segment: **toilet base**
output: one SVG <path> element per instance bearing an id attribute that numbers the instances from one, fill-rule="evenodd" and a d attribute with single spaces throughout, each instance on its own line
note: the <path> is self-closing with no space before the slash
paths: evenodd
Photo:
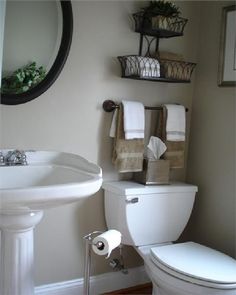
<path id="1" fill-rule="evenodd" d="M 179 293 L 176 289 L 172 290 L 168 289 L 164 287 L 160 287 L 153 282 L 152 281 L 153 287 L 152 295 L 194 295 L 192 292 L 191 294 L 188 290 L 188 293 L 183 293 L 182 289 Z"/>
<path id="2" fill-rule="evenodd" d="M 160 281 L 159 279 L 158 284 L 158 286 L 152 276 L 150 276 L 152 281 L 153 288 L 152 293 L 152 295 L 194 295 L 194 293 L 190 293 L 188 290 L 188 293 L 186 293 L 182 290 L 177 290 L 175 287 L 171 288 L 171 286 L 167 286 L 166 283 Z"/>
<path id="3" fill-rule="evenodd" d="M 171 295 L 165 292 L 167 291 L 165 291 L 160 289 L 157 285 L 153 283 L 153 286 L 152 295 Z"/>

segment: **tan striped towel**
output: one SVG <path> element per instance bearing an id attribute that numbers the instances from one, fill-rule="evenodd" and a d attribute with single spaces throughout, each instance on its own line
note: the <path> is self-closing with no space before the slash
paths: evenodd
<path id="1" fill-rule="evenodd" d="M 143 165 L 144 143 L 144 139 L 135 139 L 125 140 L 123 120 L 123 107 L 121 103 L 118 111 L 116 135 L 114 140 L 114 144 L 112 161 L 119 173 L 130 172 L 135 172 L 143 170 Z"/>
<path id="2" fill-rule="evenodd" d="M 167 147 L 167 149 L 163 156 L 163 158 L 170 161 L 170 168 L 184 168 L 185 152 L 185 141 L 175 141 L 177 142 L 171 141 L 167 141 L 166 138 L 166 128 L 167 110 L 165 106 L 163 106 L 162 110 L 158 112 L 157 135 L 159 137 L 163 140 Z"/>

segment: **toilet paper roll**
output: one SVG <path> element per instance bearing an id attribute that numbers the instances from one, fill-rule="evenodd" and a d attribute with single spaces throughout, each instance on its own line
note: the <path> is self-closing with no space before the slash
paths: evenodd
<path id="1" fill-rule="evenodd" d="M 92 244 L 92 248 L 95 253 L 99 255 L 107 255 L 106 259 L 107 258 L 109 257 L 113 249 L 120 245 L 121 241 L 121 234 L 119 231 L 115 230 L 109 230 L 101 234 L 94 238 Z"/>

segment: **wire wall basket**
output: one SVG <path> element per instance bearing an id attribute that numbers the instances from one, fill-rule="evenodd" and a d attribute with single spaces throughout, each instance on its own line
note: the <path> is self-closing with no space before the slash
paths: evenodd
<path id="1" fill-rule="evenodd" d="M 192 73 L 196 65 L 196 63 L 182 61 L 163 59 L 160 60 L 161 70 L 161 75 L 166 78 L 173 79 L 177 80 L 190 81 Z"/>
<path id="2" fill-rule="evenodd" d="M 122 77 L 130 77 L 151 78 L 159 78 L 160 76 L 160 64 L 158 60 L 153 58 L 146 57 L 134 55 L 128 55 L 126 56 L 119 56 L 118 58 L 121 64 L 122 72 Z"/>
<path id="3" fill-rule="evenodd" d="M 190 82 L 191 75 L 196 64 L 194 63 L 181 61 L 169 60 L 159 60 L 155 58 L 139 56 L 137 55 L 129 55 L 125 56 L 118 56 L 118 59 L 121 65 L 122 73 L 122 77 L 129 78 L 138 79 L 157 80 L 165 82 Z"/>
<path id="4" fill-rule="evenodd" d="M 166 38 L 170 37 L 179 36 L 183 35 L 184 28 L 188 21 L 188 19 L 176 16 L 177 17 L 166 17 L 161 15 L 153 16 L 145 16 L 144 12 L 138 12 L 133 14 L 133 16 L 135 23 L 135 31 L 140 33 L 147 34 L 148 34 L 152 36 L 167 37 Z"/>

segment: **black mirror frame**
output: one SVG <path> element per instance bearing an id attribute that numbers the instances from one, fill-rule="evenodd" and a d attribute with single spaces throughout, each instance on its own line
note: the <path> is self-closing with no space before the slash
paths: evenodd
<path id="1" fill-rule="evenodd" d="M 33 88 L 23 93 L 17 94 L 0 94 L 0 103 L 6 105 L 16 105 L 25 103 L 34 99 L 39 96 L 47 90 L 55 81 L 58 77 L 63 68 L 68 56 L 70 49 L 72 40 L 73 28 L 73 20 L 72 5 L 70 0 L 61 0 L 60 2 L 62 11 L 63 25 L 62 35 L 60 47 L 56 58 L 51 68 L 44 79 L 37 85 Z"/>

